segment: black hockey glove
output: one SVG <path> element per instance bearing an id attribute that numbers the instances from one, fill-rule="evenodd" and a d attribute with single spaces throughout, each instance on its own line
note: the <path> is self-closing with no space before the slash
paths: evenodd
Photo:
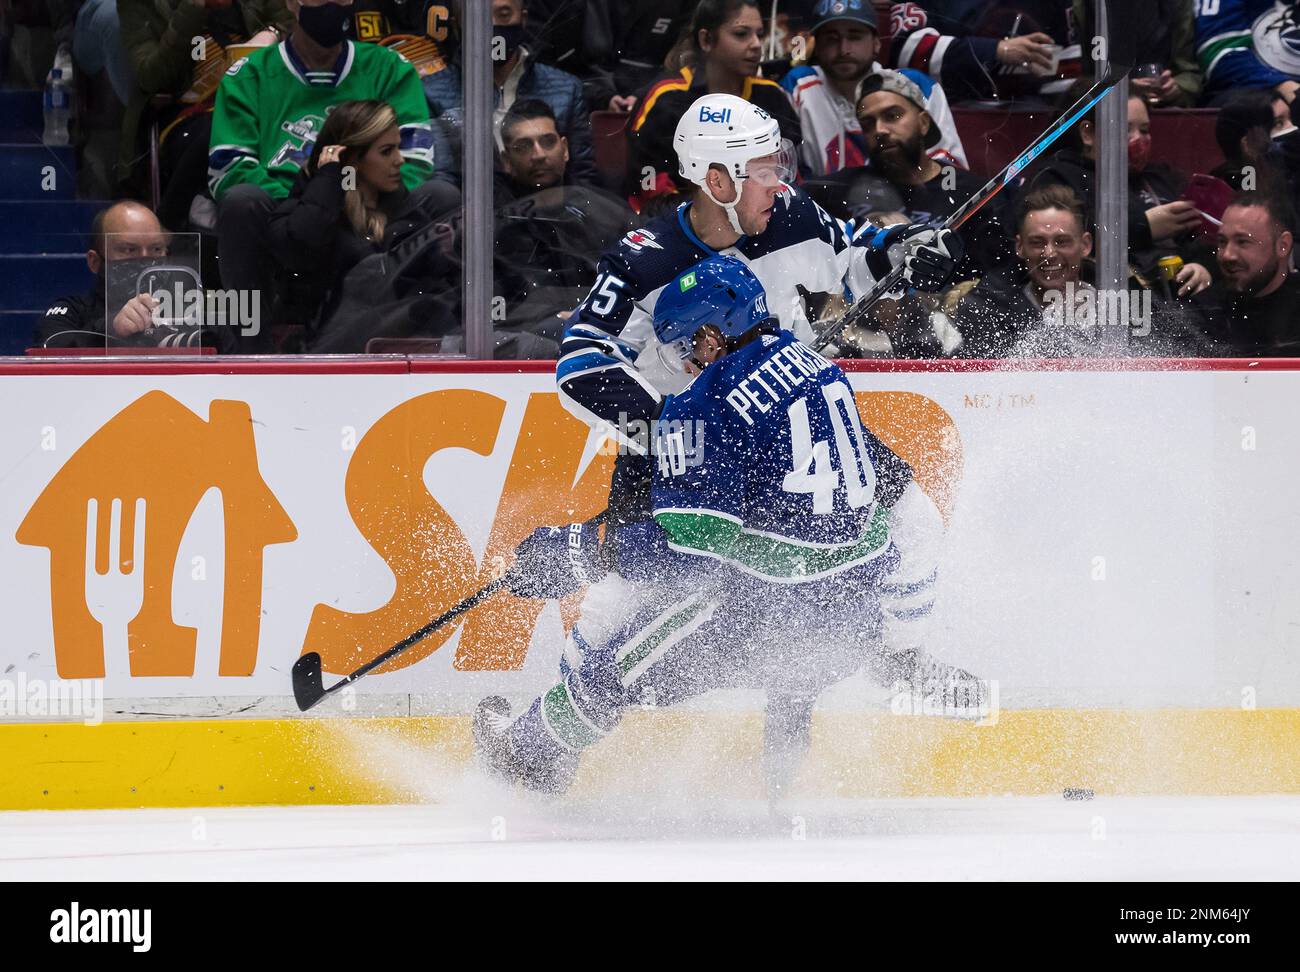
<path id="1" fill-rule="evenodd" d="M 918 291 L 941 291 L 948 283 L 965 253 L 964 243 L 955 231 L 937 228 L 934 224 L 897 224 L 882 228 L 866 225 L 856 229 L 850 221 L 843 227 L 852 244 L 867 248 L 866 263 L 872 274 L 879 280 L 900 264 L 904 267 L 903 284 Z"/>
<path id="2" fill-rule="evenodd" d="M 516 559 L 506 576 L 507 586 L 517 596 L 524 598 L 558 599 L 569 595 L 585 585 L 598 582 L 608 570 L 600 540 L 598 522 L 590 521 L 561 527 L 543 527 L 536 530 L 521 542 L 516 551 Z"/>
<path id="3" fill-rule="evenodd" d="M 922 292 L 935 292 L 943 289 L 951 279 L 965 253 L 964 243 L 955 231 L 920 225 L 910 227 L 899 236 L 898 241 L 902 245 L 903 279 L 910 287 Z"/>

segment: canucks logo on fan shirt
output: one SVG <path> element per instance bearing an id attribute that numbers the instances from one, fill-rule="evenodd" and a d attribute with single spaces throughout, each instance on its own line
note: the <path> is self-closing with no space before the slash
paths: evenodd
<path id="1" fill-rule="evenodd" d="M 1279 3 L 1255 21 L 1252 30 L 1252 37 L 1257 55 L 1261 61 L 1280 72 L 1294 76 L 1300 76 L 1300 24 L 1295 4 Z"/>
<path id="2" fill-rule="evenodd" d="M 324 120 L 320 115 L 311 114 L 294 121 L 282 123 L 282 130 L 289 134 L 290 138 L 285 140 L 270 162 L 270 168 L 288 164 L 294 164 L 301 168 L 307 163 Z"/>

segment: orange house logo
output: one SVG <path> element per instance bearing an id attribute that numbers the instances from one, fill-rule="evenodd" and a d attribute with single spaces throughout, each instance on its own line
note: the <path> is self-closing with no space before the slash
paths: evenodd
<path id="1" fill-rule="evenodd" d="M 40 495 L 16 532 L 18 543 L 48 548 L 56 668 L 61 679 L 105 676 L 105 626 L 91 611 L 92 600 L 139 608 L 131 616 L 122 617 L 132 676 L 194 676 L 197 629 L 176 624 L 172 618 L 172 580 L 181 538 L 203 495 L 213 486 L 220 490 L 224 512 L 225 559 L 219 675 L 250 676 L 255 667 L 262 606 L 263 547 L 296 539 L 297 530 L 259 473 L 249 407 L 241 401 L 213 401 L 207 422 L 163 392 L 149 392 L 110 420 L 74 453 Z M 99 585 L 111 585 L 102 597 L 94 597 Z"/>
<path id="2" fill-rule="evenodd" d="M 91 610 L 96 587 L 106 592 L 97 600 L 125 606 L 131 675 L 194 676 L 196 630 L 171 621 L 171 586 L 181 537 L 204 492 L 216 485 L 224 505 L 226 554 L 219 675 L 250 676 L 258 662 L 264 547 L 297 539 L 295 527 L 259 473 L 249 407 L 243 402 L 213 401 L 207 422 L 165 394 L 152 391 L 114 417 L 74 454 L 41 494 L 17 532 L 19 543 L 48 547 L 56 663 L 61 678 L 101 677 L 105 667 L 105 626 Z M 351 612 L 320 602 L 313 611 L 301 651 L 318 651 L 328 672 L 350 671 L 484 584 L 534 527 L 590 519 L 606 506 L 614 456 L 590 448 L 588 428 L 562 409 L 554 392 L 529 394 L 500 493 L 483 493 L 483 510 L 493 516 L 484 556 L 477 560 L 465 533 L 424 483 L 424 466 L 442 449 L 465 449 L 485 457 L 498 450 L 507 401 L 486 391 L 452 389 L 429 392 L 398 404 L 366 431 L 349 460 L 344 486 L 346 503 L 355 528 L 384 561 L 396 580 L 389 602 L 371 611 Z M 865 424 L 908 463 L 947 521 L 962 463 L 960 440 L 950 416 L 930 398 L 908 392 L 858 392 L 857 402 Z M 544 604 L 500 593 L 465 616 L 453 665 L 458 670 L 506 670 L 521 667 Z M 452 624 L 381 668 L 390 672 L 415 664 L 446 643 L 457 629 Z M 582 595 L 577 594 L 560 606 L 565 625 L 573 622 Z"/>

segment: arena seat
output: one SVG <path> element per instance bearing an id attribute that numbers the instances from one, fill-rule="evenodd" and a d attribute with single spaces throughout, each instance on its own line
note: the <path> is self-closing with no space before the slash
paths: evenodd
<path id="1" fill-rule="evenodd" d="M 625 113 L 609 111 L 594 111 L 590 116 L 596 167 L 603 181 L 611 188 L 621 187 L 625 179 L 627 154 L 626 127 L 631 116 Z"/>
<path id="2" fill-rule="evenodd" d="M 953 107 L 953 115 L 973 173 L 987 177 L 997 173 L 1049 125 L 1054 113 L 1044 110 L 1023 111 L 1012 108 L 981 108 Z M 1208 172 L 1224 160 L 1213 137 L 1217 111 L 1213 109 L 1159 109 L 1151 112 L 1152 160 L 1166 162 L 1183 173 Z"/>

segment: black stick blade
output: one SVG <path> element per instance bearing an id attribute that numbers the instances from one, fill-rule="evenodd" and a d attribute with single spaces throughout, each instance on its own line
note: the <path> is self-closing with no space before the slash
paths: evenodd
<path id="1" fill-rule="evenodd" d="M 300 711 L 306 711 L 319 702 L 326 695 L 323 685 L 321 656 L 315 652 L 310 652 L 301 656 L 294 664 L 292 670 L 292 681 L 294 696 Z"/>

